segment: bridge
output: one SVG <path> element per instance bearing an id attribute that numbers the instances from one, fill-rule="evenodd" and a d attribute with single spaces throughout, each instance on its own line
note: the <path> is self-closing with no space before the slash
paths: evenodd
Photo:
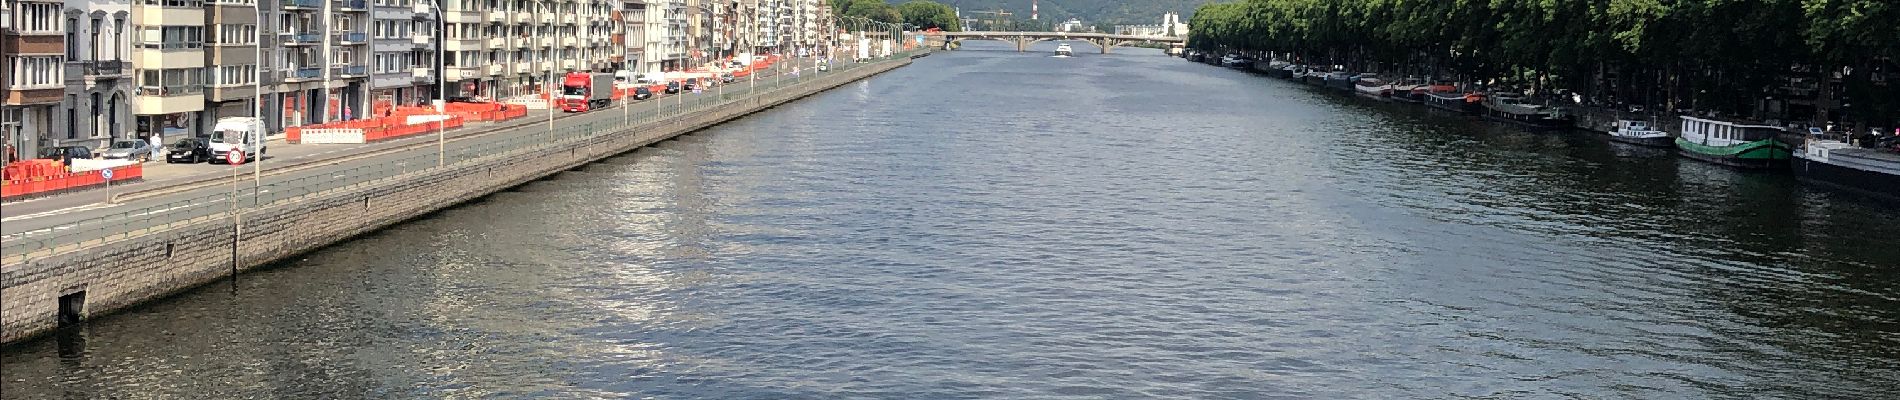
<path id="1" fill-rule="evenodd" d="M 1098 47 L 1102 54 L 1108 54 L 1111 47 L 1135 43 L 1185 43 L 1185 38 L 1161 36 L 1141 36 L 1098 33 L 1060 32 L 1012 32 L 990 31 L 969 31 L 965 32 L 941 32 L 943 44 L 947 49 L 952 43 L 967 39 L 984 40 L 996 40 L 1015 43 L 1018 52 L 1026 52 L 1033 43 L 1044 41 L 1073 40 L 1086 41 Z"/>

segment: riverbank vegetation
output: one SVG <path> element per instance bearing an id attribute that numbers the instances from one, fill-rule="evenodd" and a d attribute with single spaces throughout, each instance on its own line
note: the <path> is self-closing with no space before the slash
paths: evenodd
<path id="1" fill-rule="evenodd" d="M 1350 70 L 1433 77 L 1462 82 L 1515 87 L 1598 105 L 1673 111 L 1693 110 L 1760 119 L 1893 125 L 1900 111 L 1900 70 L 1900 2 L 1889 0 L 1505 0 L 1483 1 L 1415 0 L 1243 0 L 1202 5 L 1190 19 L 1190 47 L 1202 50 L 1257 53 L 1304 65 L 1337 65 Z"/>

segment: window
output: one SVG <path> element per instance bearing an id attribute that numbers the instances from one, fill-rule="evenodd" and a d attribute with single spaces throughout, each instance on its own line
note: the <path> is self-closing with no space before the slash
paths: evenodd
<path id="1" fill-rule="evenodd" d="M 255 25 L 247 24 L 218 24 L 215 31 L 212 32 L 208 42 L 213 44 L 234 45 L 252 45 L 256 44 L 256 39 L 257 29 Z"/>
<path id="2" fill-rule="evenodd" d="M 92 18 L 90 21 L 90 40 L 88 48 L 90 52 L 90 59 L 96 61 L 101 59 L 101 32 L 104 20 L 99 18 Z M 69 42 L 69 47 L 73 42 Z"/>
<path id="3" fill-rule="evenodd" d="M 195 8 L 202 7 L 204 1 L 198 0 L 140 0 L 139 4 L 153 6 L 188 8 Z"/>
<path id="4" fill-rule="evenodd" d="M 212 86 L 229 86 L 250 85 L 256 83 L 256 65 L 227 65 L 225 66 L 219 66 L 213 71 Z"/>
<path id="5" fill-rule="evenodd" d="M 237 5 L 248 6 L 253 4 L 255 0 L 207 0 L 206 3 L 210 4 L 233 5 Z"/>
<path id="6" fill-rule="evenodd" d="M 142 70 L 139 76 L 139 95 L 160 96 L 188 95 L 201 93 L 205 70 L 201 68 L 178 68 L 176 69 L 152 69 Z"/>
<path id="7" fill-rule="evenodd" d="M 78 53 L 79 47 L 73 44 L 81 43 L 78 39 L 78 30 L 80 26 L 77 18 L 67 18 L 65 26 L 66 31 L 65 36 L 66 43 L 65 50 L 66 56 L 68 60 L 77 60 L 80 58 Z"/>
<path id="8" fill-rule="evenodd" d="M 124 18 L 115 18 L 114 29 L 114 50 L 113 52 L 115 60 L 123 60 L 123 56 L 120 49 L 119 44 L 125 43 L 125 38 L 122 36 L 126 26 Z"/>
<path id="9" fill-rule="evenodd" d="M 141 48 L 162 49 L 192 49 L 201 48 L 204 42 L 204 28 L 200 26 L 165 26 L 163 27 L 146 27 L 141 29 L 137 46 Z"/>
<path id="10" fill-rule="evenodd" d="M 21 33 L 59 33 L 65 29 L 61 26 L 60 10 L 63 4 L 57 3 L 17 3 L 17 18 L 13 24 L 13 28 Z"/>
<path id="11" fill-rule="evenodd" d="M 64 67 L 64 56 L 8 56 L 7 61 L 12 67 L 10 83 L 12 89 L 19 90 L 54 88 L 64 87 L 63 77 Z"/>

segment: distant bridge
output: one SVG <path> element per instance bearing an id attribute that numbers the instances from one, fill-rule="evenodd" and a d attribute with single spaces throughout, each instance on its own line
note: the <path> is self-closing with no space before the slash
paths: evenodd
<path id="1" fill-rule="evenodd" d="M 1015 43 L 1018 52 L 1026 52 L 1031 44 L 1042 41 L 1075 40 L 1086 41 L 1098 47 L 1102 54 L 1108 54 L 1111 47 L 1135 43 L 1185 43 L 1185 38 L 1161 36 L 1143 36 L 1097 33 L 1053 32 L 1008 32 L 986 31 L 969 31 L 965 32 L 941 32 L 943 45 L 947 47 L 952 43 L 967 39 L 988 40 L 996 40 Z"/>

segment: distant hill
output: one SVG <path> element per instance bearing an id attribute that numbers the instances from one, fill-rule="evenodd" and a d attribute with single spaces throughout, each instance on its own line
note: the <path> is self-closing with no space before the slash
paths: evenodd
<path id="1" fill-rule="evenodd" d="M 1196 6 L 1210 1 L 1206 0 L 1037 0 L 1040 19 L 1045 21 L 1061 22 L 1074 17 L 1092 25 L 1099 23 L 1118 24 L 1158 24 L 1165 12 L 1178 12 L 1184 22 L 1191 16 Z M 965 17 L 973 17 L 972 11 L 993 11 L 1001 9 L 1025 18 L 1030 14 L 1030 0 L 933 0 L 961 9 Z M 888 0 L 894 4 L 900 4 L 909 0 Z"/>

